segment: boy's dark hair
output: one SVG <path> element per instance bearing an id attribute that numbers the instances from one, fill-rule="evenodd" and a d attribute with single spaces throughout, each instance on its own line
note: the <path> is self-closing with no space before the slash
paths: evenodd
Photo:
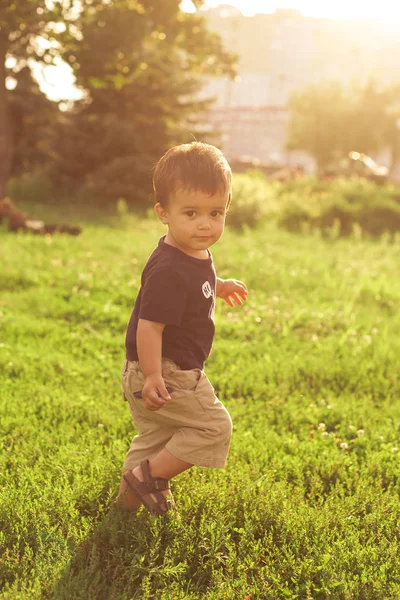
<path id="1" fill-rule="evenodd" d="M 153 184 L 155 195 L 155 200 L 163 206 L 167 206 L 170 195 L 179 189 L 200 190 L 211 195 L 231 189 L 232 173 L 228 162 L 220 150 L 215 146 L 199 142 L 194 142 L 175 146 L 164 154 L 155 167 L 153 178 Z"/>

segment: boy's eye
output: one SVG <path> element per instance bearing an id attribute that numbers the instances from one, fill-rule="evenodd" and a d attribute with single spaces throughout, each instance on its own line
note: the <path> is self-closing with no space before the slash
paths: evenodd
<path id="1" fill-rule="evenodd" d="M 221 211 L 217 210 L 211 212 L 211 216 L 214 218 L 224 215 L 223 214 Z M 190 218 L 196 216 L 196 211 L 192 210 L 189 210 L 184 213 Z"/>

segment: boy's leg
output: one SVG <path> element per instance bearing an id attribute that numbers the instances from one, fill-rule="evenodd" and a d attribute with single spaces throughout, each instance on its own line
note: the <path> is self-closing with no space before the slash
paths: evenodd
<path id="1" fill-rule="evenodd" d="M 185 462 L 175 457 L 164 448 L 154 459 L 150 460 L 150 469 L 152 477 L 157 478 L 171 479 L 182 472 L 193 466 L 193 465 Z M 123 469 L 117 500 L 128 512 L 135 511 L 141 504 L 141 502 L 134 492 L 129 487 L 122 476 L 130 470 Z M 143 475 L 140 465 L 131 472 L 141 481 L 143 481 Z M 167 498 L 171 493 L 166 490 L 162 492 Z"/>
<path id="2" fill-rule="evenodd" d="M 152 430 L 147 429 L 144 424 L 140 420 L 140 425 L 141 432 L 132 439 L 131 446 L 126 456 L 122 472 L 119 491 L 115 502 L 129 512 L 135 511 L 142 503 L 128 485 L 123 476 L 125 473 L 132 472 L 136 473 L 139 468 L 140 475 L 139 480 L 143 481 L 140 467 L 136 467 L 143 459 L 149 459 L 151 463 L 162 451 L 168 441 L 173 436 L 173 431 L 152 424 L 153 428 Z M 161 478 L 161 475 L 156 476 Z"/>
<path id="3" fill-rule="evenodd" d="M 159 454 L 149 461 L 151 474 L 153 478 L 163 478 L 169 480 L 191 467 L 194 466 L 172 455 L 169 451 L 164 448 Z M 141 481 L 143 481 L 143 475 L 140 465 L 133 470 L 133 474 Z"/>
<path id="4" fill-rule="evenodd" d="M 179 417 L 174 413 L 171 417 L 171 429 L 178 419 L 181 426 L 171 437 L 168 441 L 164 441 L 163 447 L 156 453 L 142 457 L 149 459 L 150 467 L 150 473 L 153 478 L 160 478 L 169 480 L 196 464 L 198 465 L 219 468 L 225 466 L 226 458 L 228 453 L 232 431 L 232 421 L 226 409 L 216 397 L 213 388 L 205 376 L 202 380 L 201 402 L 188 402 L 186 392 L 182 394 L 181 403 L 177 392 L 174 397 L 174 404 L 179 411 Z M 139 481 L 145 480 L 140 465 L 131 470 L 133 474 Z M 179 459 L 176 455 L 184 457 L 188 456 L 190 462 Z M 168 422 L 169 415 L 165 414 L 164 419 Z M 168 496 L 169 492 L 165 490 L 163 495 Z M 125 487 L 125 482 L 120 485 Z M 154 502 L 156 497 L 152 495 Z M 135 460 L 136 466 L 139 461 Z"/>
<path id="5" fill-rule="evenodd" d="M 125 394 L 128 399 L 134 420 L 138 425 L 141 420 L 143 427 L 139 426 L 140 434 L 134 441 L 131 459 L 127 460 L 124 466 L 140 481 L 144 480 L 140 462 L 145 459 L 149 460 L 150 473 L 152 478 L 170 479 L 194 465 L 223 468 L 228 453 L 232 429 L 232 423 L 228 412 L 217 398 L 211 385 L 204 373 L 200 377 L 193 371 L 178 371 L 170 374 L 171 386 L 176 387 L 172 402 L 162 414 L 156 412 L 149 417 L 142 404 L 132 399 L 130 392 L 132 385 L 124 387 Z M 126 501 L 127 507 L 133 510 L 140 504 L 133 491 L 130 495 L 122 496 Z M 120 493 L 124 494 L 127 486 L 123 478 L 120 488 Z M 161 431 L 168 431 L 170 436 L 160 437 Z M 145 430 L 148 435 L 156 434 L 152 440 L 146 439 Z M 193 388 L 194 384 L 197 392 L 193 398 Z M 165 490 L 163 495 L 168 496 L 169 491 Z M 181 459 L 187 457 L 189 462 Z M 142 442 L 139 449 L 138 442 Z"/>
<path id="6" fill-rule="evenodd" d="M 115 498 L 115 503 L 117 503 L 128 512 L 132 512 L 138 509 L 141 504 L 141 502 L 134 492 L 130 489 L 123 477 L 124 474 L 130 471 L 127 469 L 123 469 L 121 478 L 119 491 L 116 500 Z"/>
<path id="7" fill-rule="evenodd" d="M 169 480 L 191 467 L 193 465 L 175 457 L 165 448 L 150 461 L 150 473 L 153 478 L 161 478 Z M 124 506 L 129 512 L 137 509 L 141 502 L 134 493 L 130 489 L 127 485 L 123 477 L 122 477 L 120 486 L 119 497 L 123 498 L 122 502 Z M 142 470 L 139 465 L 132 471 L 139 481 L 144 481 Z M 171 496 L 170 490 L 163 490 L 162 493 L 167 498 Z M 153 494 L 151 494 L 154 500 L 156 500 Z"/>

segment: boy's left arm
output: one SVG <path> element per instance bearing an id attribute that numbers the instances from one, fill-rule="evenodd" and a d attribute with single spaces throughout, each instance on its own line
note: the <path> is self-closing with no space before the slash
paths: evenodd
<path id="1" fill-rule="evenodd" d="M 229 306 L 233 307 L 235 301 L 240 307 L 247 299 L 248 291 L 246 285 L 242 282 L 234 279 L 230 279 L 224 280 L 217 277 L 216 288 L 216 296 L 223 299 L 227 302 Z"/>

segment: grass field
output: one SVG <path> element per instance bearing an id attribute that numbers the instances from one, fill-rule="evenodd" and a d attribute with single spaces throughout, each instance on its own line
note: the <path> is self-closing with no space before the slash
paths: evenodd
<path id="1" fill-rule="evenodd" d="M 191 469 L 175 479 L 173 489 L 182 520 L 154 518 L 142 510 L 137 515 L 123 515 L 113 507 L 122 461 L 134 432 L 127 405 L 122 399 L 119 380 L 124 356 L 124 334 L 139 284 L 141 269 L 164 229 L 158 223 L 129 215 L 125 217 L 75 217 L 85 227 L 81 237 L 13 235 L 0 228 L 0 455 L 0 598 L 4 600 L 41 599 L 90 600 L 282 599 L 395 600 L 400 598 L 400 366 L 400 245 L 356 239 L 325 241 L 316 236 L 294 236 L 267 225 L 253 232 L 235 233 L 228 230 L 213 251 L 218 276 L 242 279 L 249 288 L 248 304 L 233 309 L 219 302 L 216 315 L 217 337 L 205 370 L 235 422 L 229 462 L 225 470 Z M 38 206 L 35 213 L 38 218 L 46 209 Z"/>

